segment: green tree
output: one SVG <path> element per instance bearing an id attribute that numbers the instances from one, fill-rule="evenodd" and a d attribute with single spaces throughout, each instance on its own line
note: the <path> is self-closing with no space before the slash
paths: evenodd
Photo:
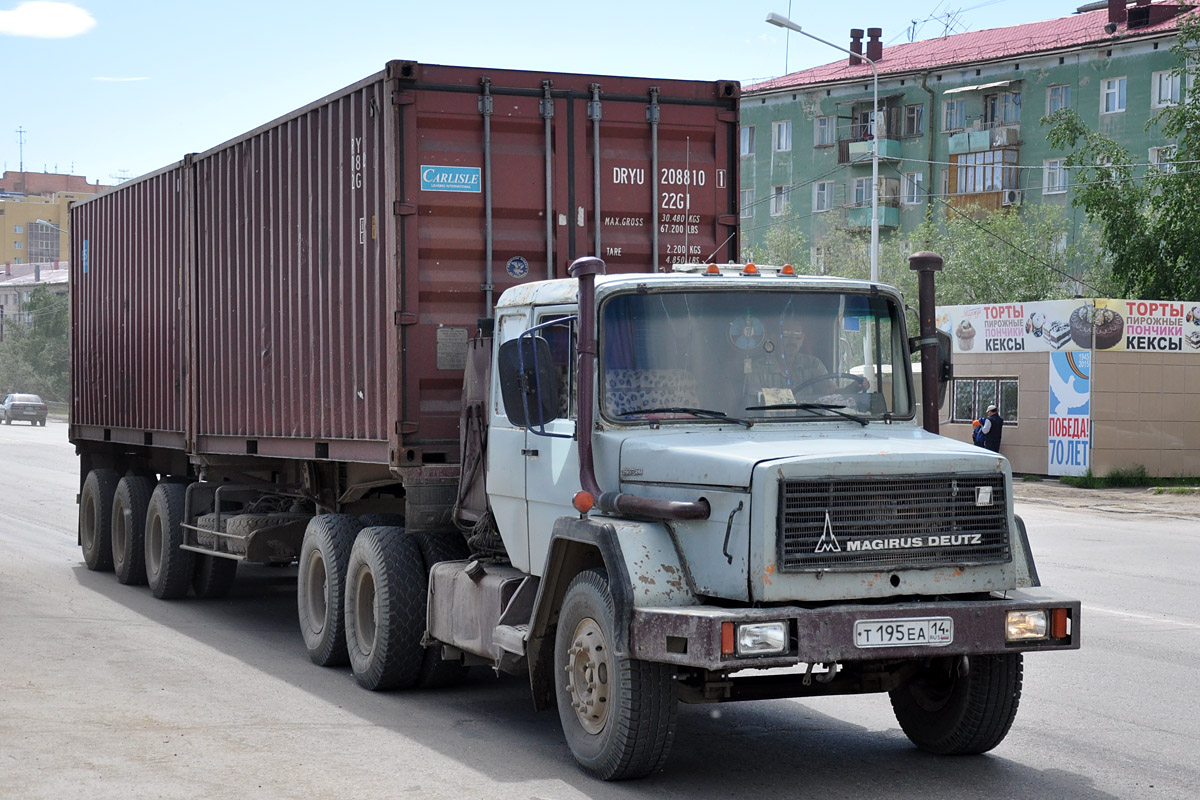
<path id="1" fill-rule="evenodd" d="M 53 295 L 44 285 L 33 290 L 22 308 L 22 316 L 28 315 L 28 322 L 20 321 L 10 313 L 6 314 L 3 333 L 4 339 L 0 343 L 0 394 L 11 392 L 27 392 L 39 394 L 46 400 L 65 401 L 69 395 L 69 321 L 67 296 Z"/>
<path id="2" fill-rule="evenodd" d="M 1101 242 L 1110 257 L 1117 295 L 1161 299 L 1182 299 L 1200 297 L 1200 239 L 1194 231 L 1200 208 L 1200 92 L 1187 92 L 1182 102 L 1165 108 L 1147 123 L 1147 130 L 1157 126 L 1168 140 L 1177 142 L 1176 151 L 1159 166 L 1145 164 L 1111 138 L 1088 128 L 1074 111 L 1063 109 L 1042 119 L 1049 126 L 1048 141 L 1054 147 L 1068 152 L 1065 159 L 1073 186 L 1072 204 L 1085 210 L 1089 219 L 1099 225 Z M 1200 74 L 1194 54 L 1200 45 L 1200 19 L 1185 19 L 1181 24 L 1178 40 L 1172 50 L 1179 63 L 1172 73 L 1179 76 L 1181 87 L 1191 87 Z"/>

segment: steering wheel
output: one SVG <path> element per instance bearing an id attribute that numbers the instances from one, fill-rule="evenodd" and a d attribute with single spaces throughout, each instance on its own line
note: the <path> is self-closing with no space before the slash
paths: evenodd
<path id="1" fill-rule="evenodd" d="M 793 387 L 793 392 L 798 392 L 812 385 L 823 381 L 852 382 L 856 385 L 858 392 L 865 392 L 868 387 L 866 380 L 861 376 L 852 373 L 840 372 L 835 373 L 828 373 L 811 378 Z"/>

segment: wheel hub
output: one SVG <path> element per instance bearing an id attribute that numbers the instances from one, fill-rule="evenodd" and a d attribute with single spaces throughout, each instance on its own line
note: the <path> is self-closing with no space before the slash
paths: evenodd
<path id="1" fill-rule="evenodd" d="M 609 677 L 611 670 L 609 651 L 604 633 L 596 621 L 585 617 L 577 626 L 567 652 L 567 662 L 564 668 L 568 676 L 566 689 L 570 696 L 570 705 L 575 711 L 581 726 L 590 734 L 599 734 L 604 728 L 608 719 L 610 694 Z"/>

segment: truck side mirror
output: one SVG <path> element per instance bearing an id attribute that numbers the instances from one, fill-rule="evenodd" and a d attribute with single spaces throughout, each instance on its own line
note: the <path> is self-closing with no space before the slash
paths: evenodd
<path id="1" fill-rule="evenodd" d="M 521 336 L 500 345 L 498 356 L 498 368 L 502 397 L 506 414 L 513 423 L 526 428 L 539 427 L 559 416 L 560 400 L 559 378 L 555 369 L 549 344 L 545 338 L 538 336 Z"/>
<path id="2" fill-rule="evenodd" d="M 953 380 L 952 345 L 950 335 L 938 328 L 935 332 L 938 348 L 937 356 L 938 402 L 939 408 L 944 406 L 948 384 Z"/>

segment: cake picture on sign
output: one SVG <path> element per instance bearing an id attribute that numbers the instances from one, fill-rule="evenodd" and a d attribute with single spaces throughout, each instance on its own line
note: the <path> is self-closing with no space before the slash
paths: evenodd
<path id="1" fill-rule="evenodd" d="M 1054 349 L 1061 349 L 1067 342 L 1071 340 L 1071 329 L 1069 325 L 1058 320 L 1055 320 L 1045 327 L 1043 336 Z"/>
<path id="2" fill-rule="evenodd" d="M 1108 308 L 1095 308 L 1090 305 L 1084 305 L 1077 308 L 1072 312 L 1069 322 L 1071 337 L 1075 344 L 1082 348 L 1090 348 L 1092 344 L 1092 333 L 1094 321 L 1095 349 L 1108 349 L 1120 342 L 1124 328 L 1124 320 L 1120 314 Z"/>
<path id="3" fill-rule="evenodd" d="M 955 332 L 960 348 L 964 351 L 968 351 L 973 349 L 974 342 L 976 335 L 976 330 L 970 321 L 963 319 L 958 325 Z"/>

